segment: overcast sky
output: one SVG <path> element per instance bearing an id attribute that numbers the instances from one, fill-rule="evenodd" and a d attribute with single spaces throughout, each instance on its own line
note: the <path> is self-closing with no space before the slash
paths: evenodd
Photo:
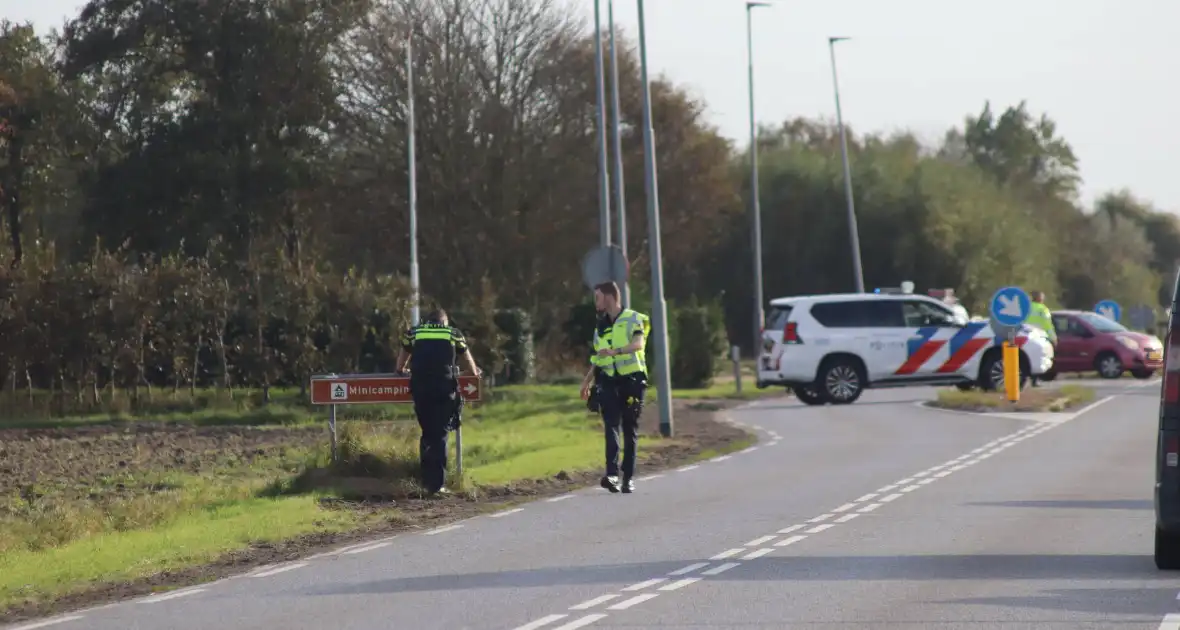
<path id="1" fill-rule="evenodd" d="M 1033 113 L 1048 112 L 1080 157 L 1086 203 L 1104 191 L 1125 187 L 1163 208 L 1180 212 L 1179 129 L 1175 124 L 1180 106 L 1180 25 L 1180 1 L 1174 0 L 866 0 L 770 0 L 775 6 L 754 11 L 756 105 L 759 122 L 776 123 L 794 115 L 835 118 L 827 40 L 830 34 L 854 38 L 837 46 L 845 121 L 856 129 L 878 131 L 909 129 L 932 141 L 990 100 L 997 111 L 1026 99 Z M 664 73 L 708 102 L 710 119 L 727 136 L 744 143 L 748 135 L 745 7 L 744 0 L 646 0 L 648 52 L 652 73 Z M 0 0 L 0 16 L 17 21 L 32 20 L 42 31 L 59 24 L 83 3 L 79 0 Z M 636 0 L 616 0 L 616 19 L 634 36 L 637 28 Z M 588 21 L 593 19 L 593 0 L 576 0 Z"/>

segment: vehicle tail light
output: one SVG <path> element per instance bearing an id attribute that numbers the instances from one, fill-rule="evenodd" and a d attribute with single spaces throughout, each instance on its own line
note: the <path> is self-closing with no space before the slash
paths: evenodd
<path id="1" fill-rule="evenodd" d="M 787 322 L 784 327 L 783 336 L 783 344 L 798 344 L 803 343 L 797 332 L 797 324 L 794 322 Z"/>

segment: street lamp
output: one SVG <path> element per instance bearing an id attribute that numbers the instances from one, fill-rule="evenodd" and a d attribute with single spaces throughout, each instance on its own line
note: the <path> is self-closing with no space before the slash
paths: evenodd
<path id="1" fill-rule="evenodd" d="M 613 0 L 607 0 L 608 14 L 612 94 L 612 130 L 615 179 L 615 204 L 617 216 L 617 242 L 625 260 L 627 256 L 627 235 L 623 164 L 621 140 L 620 105 L 618 63 L 616 45 L 616 29 L 613 10 Z M 621 286 L 622 302 L 624 308 L 631 308 L 631 295 L 629 279 L 625 279 Z"/>
<path id="2" fill-rule="evenodd" d="M 417 233 L 417 206 L 415 136 L 416 129 L 414 101 L 413 54 L 413 24 L 408 30 L 406 49 L 407 103 L 407 113 L 408 179 L 409 226 L 410 238 L 410 278 L 412 298 L 411 305 L 411 324 L 416 327 L 420 322 L 420 290 Z"/>
<path id="3" fill-rule="evenodd" d="M 664 297 L 657 174 L 650 90 L 647 65 L 644 0 L 637 0 L 640 62 L 642 91 L 645 167 L 645 183 L 647 207 L 649 251 L 652 279 L 652 305 L 653 337 L 656 362 L 655 374 L 661 435 L 668 437 L 673 435 L 672 398 L 668 344 L 666 302 Z"/>
<path id="4" fill-rule="evenodd" d="M 847 204 L 847 215 L 850 233 L 853 263 L 857 292 L 861 293 L 865 291 L 858 233 L 850 171 L 846 134 L 842 118 L 836 61 L 834 46 L 836 42 L 848 40 L 848 37 L 828 37 L 829 44 L 838 124 L 840 136 L 846 198 Z"/>
<path id="5" fill-rule="evenodd" d="M 756 357 L 759 351 L 764 323 L 763 303 L 762 250 L 761 225 L 759 192 L 758 149 L 756 133 L 754 90 L 754 67 L 752 37 L 752 9 L 762 7 L 769 7 L 769 3 L 764 2 L 748 1 L 746 4 L 747 30 L 749 122 L 751 177 L 750 209 L 752 230 L 754 281 L 754 320 L 752 353 Z"/>
<path id="6" fill-rule="evenodd" d="M 607 149 L 605 113 L 604 77 L 601 22 L 600 15 L 601 11 L 600 4 L 602 0 L 594 0 L 595 17 L 594 22 L 597 107 L 597 121 L 599 164 L 599 212 L 600 247 L 608 247 L 611 243 L 609 197 L 609 174 L 607 168 Z M 612 269 L 612 275 L 617 271 Z"/>

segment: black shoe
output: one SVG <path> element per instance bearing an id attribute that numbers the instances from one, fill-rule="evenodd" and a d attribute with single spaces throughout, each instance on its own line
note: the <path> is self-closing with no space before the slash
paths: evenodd
<path id="1" fill-rule="evenodd" d="M 623 480 L 621 489 L 622 493 L 632 493 L 634 490 L 634 482 L 628 478 Z"/>
<path id="2" fill-rule="evenodd" d="M 620 490 L 618 480 L 618 478 L 614 476 L 603 476 L 600 482 L 600 486 L 608 490 L 613 493 L 618 493 Z"/>

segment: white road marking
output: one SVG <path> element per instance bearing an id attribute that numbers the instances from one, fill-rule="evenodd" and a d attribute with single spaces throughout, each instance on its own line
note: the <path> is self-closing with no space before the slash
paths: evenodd
<path id="1" fill-rule="evenodd" d="M 780 443 L 781 440 L 780 439 L 776 439 L 770 442 L 769 442 L 768 446 L 774 446 Z"/>
<path id="2" fill-rule="evenodd" d="M 808 538 L 804 535 L 795 535 L 797 536 L 792 536 L 781 541 L 775 544 L 776 547 L 783 547 Z"/>
<path id="3" fill-rule="evenodd" d="M 73 615 L 71 616 L 61 617 L 28 624 L 11 628 L 10 630 L 33 630 L 37 628 L 41 628 L 61 623 L 83 619 L 84 617 L 80 615 Z"/>
<path id="4" fill-rule="evenodd" d="M 569 616 L 565 614 L 554 614 L 540 618 L 529 623 L 516 628 L 513 630 L 536 630 L 546 625 Z"/>
<path id="5" fill-rule="evenodd" d="M 960 464 L 950 468 L 948 472 L 956 472 L 964 469 L 968 467 L 970 465 L 968 464 Z"/>
<path id="6" fill-rule="evenodd" d="M 139 603 L 148 604 L 160 602 L 196 594 L 207 590 L 203 588 L 195 588 L 168 593 L 156 596 L 149 597 L 140 601 Z"/>
<path id="7" fill-rule="evenodd" d="M 777 537 L 774 535 L 766 535 L 748 542 L 743 546 L 750 547 L 756 547 L 764 544 L 772 540 Z"/>
<path id="8" fill-rule="evenodd" d="M 349 555 L 363 553 L 385 547 L 390 545 L 390 542 L 383 542 L 352 549 L 344 552 L 340 555 Z"/>
<path id="9" fill-rule="evenodd" d="M 742 560 L 750 560 L 758 558 L 768 554 L 774 550 L 771 548 L 763 548 L 754 551 L 742 557 Z"/>
<path id="10" fill-rule="evenodd" d="M 712 560 L 721 560 L 726 559 L 743 552 L 746 551 L 744 548 L 734 548 L 718 554 L 710 558 Z"/>
<path id="11" fill-rule="evenodd" d="M 674 591 L 699 581 L 703 578 L 697 577 L 693 577 L 691 578 L 685 578 L 660 587 L 658 590 L 663 591 Z"/>
<path id="12" fill-rule="evenodd" d="M 436 535 L 438 534 L 456 530 L 461 528 L 464 526 L 456 524 L 442 527 L 429 531 L 425 532 L 426 535 Z"/>
<path id="13" fill-rule="evenodd" d="M 641 590 L 667 581 L 667 578 L 656 578 L 630 585 L 620 590 L 628 592 Z"/>
<path id="14" fill-rule="evenodd" d="M 904 496 L 900 493 L 893 493 L 881 498 L 880 501 L 884 503 L 885 502 L 890 502 Z"/>
<path id="15" fill-rule="evenodd" d="M 674 571 L 668 573 L 669 576 L 677 576 L 686 574 L 708 566 L 709 563 L 705 562 L 698 563 L 695 563 Z"/>
<path id="16" fill-rule="evenodd" d="M 896 488 L 898 486 L 895 484 L 891 484 L 878 489 L 876 492 L 880 494 L 880 493 L 884 493 L 889 492 Z"/>
<path id="17" fill-rule="evenodd" d="M 522 512 L 525 508 L 517 508 L 506 511 L 497 513 L 490 515 L 491 518 L 500 518 L 512 514 Z"/>
<path id="18" fill-rule="evenodd" d="M 844 512 L 854 507 L 858 504 L 854 502 L 852 503 L 847 503 L 840 506 L 832 510 L 833 513 L 839 513 Z"/>
<path id="19" fill-rule="evenodd" d="M 797 524 L 778 530 L 777 534 L 788 534 L 803 528 L 805 526 L 801 524 Z"/>
<path id="20" fill-rule="evenodd" d="M 654 474 L 638 478 L 637 481 L 646 481 L 655 479 L 660 478 L 666 476 L 663 474 Z"/>
<path id="21" fill-rule="evenodd" d="M 608 616 L 600 613 L 588 615 L 553 629 L 554 630 L 576 630 L 591 624 Z"/>
<path id="22" fill-rule="evenodd" d="M 928 470 L 926 471 L 922 471 L 914 474 L 913 477 L 914 479 L 924 477 L 930 474 Z"/>
<path id="23" fill-rule="evenodd" d="M 682 472 L 692 470 L 700 467 L 699 465 L 693 464 L 695 465 L 690 465 L 682 467 L 677 469 L 678 472 Z"/>
<path id="24" fill-rule="evenodd" d="M 874 503 L 869 505 L 865 506 L 857 511 L 861 513 L 866 513 L 871 512 L 881 507 L 882 503 Z"/>
<path id="25" fill-rule="evenodd" d="M 725 563 L 711 569 L 702 572 L 702 575 L 714 576 L 729 570 L 738 566 L 740 566 L 740 563 L 732 562 L 728 563 Z"/>
<path id="26" fill-rule="evenodd" d="M 928 478 L 918 482 L 919 485 L 927 485 L 935 482 L 939 479 L 935 478 Z"/>
<path id="27" fill-rule="evenodd" d="M 855 502 L 864 502 L 873 499 L 879 495 L 876 493 L 870 493 L 855 499 Z"/>
<path id="28" fill-rule="evenodd" d="M 267 570 L 251 575 L 252 578 L 261 578 L 279 574 L 288 571 L 304 567 L 308 565 L 307 561 L 283 566 L 281 566 Z"/>
<path id="29" fill-rule="evenodd" d="M 645 593 L 633 597 L 608 607 L 607 610 L 625 610 L 631 607 L 657 597 L 659 593 Z"/>
<path id="30" fill-rule="evenodd" d="M 573 498 L 574 495 L 570 494 L 567 494 L 545 500 L 548 502 L 557 502 Z"/>
<path id="31" fill-rule="evenodd" d="M 856 518 L 860 515 L 856 513 L 850 513 L 837 518 L 836 521 L 838 523 L 846 523 Z"/>
<path id="32" fill-rule="evenodd" d="M 914 479 L 913 477 L 910 477 L 897 481 L 895 485 L 898 486 L 905 485 L 911 483 Z"/>
<path id="33" fill-rule="evenodd" d="M 620 597 L 620 594 L 606 594 L 570 607 L 570 610 L 585 610 Z"/>
<path id="34" fill-rule="evenodd" d="M 818 533 L 826 530 L 835 526 L 835 524 L 829 523 L 818 525 L 806 531 L 806 533 L 811 534 Z"/>
<path id="35" fill-rule="evenodd" d="M 758 450 L 759 447 L 755 446 L 742 450 L 737 454 L 744 454 L 752 452 Z"/>
<path id="36" fill-rule="evenodd" d="M 955 471 L 951 470 L 947 470 L 938 473 L 934 475 L 937 478 L 943 478 L 950 475 Z"/>
<path id="37" fill-rule="evenodd" d="M 729 459 L 733 456 L 729 455 L 722 455 L 724 456 L 717 457 L 712 460 L 712 461 L 717 462 L 724 461 Z"/>
<path id="38" fill-rule="evenodd" d="M 834 515 L 830 513 L 826 513 L 811 519 L 806 522 L 809 523 L 816 523 L 821 522 L 830 518 Z"/>
<path id="39" fill-rule="evenodd" d="M 1176 613 L 1168 613 L 1163 619 L 1158 629 L 1159 630 L 1180 630 L 1180 614 Z"/>
<path id="40" fill-rule="evenodd" d="M 906 487 L 901 489 L 901 492 L 906 493 L 911 492 L 915 490 L 920 488 L 922 486 L 914 484 L 916 485 L 910 485 Z"/>

